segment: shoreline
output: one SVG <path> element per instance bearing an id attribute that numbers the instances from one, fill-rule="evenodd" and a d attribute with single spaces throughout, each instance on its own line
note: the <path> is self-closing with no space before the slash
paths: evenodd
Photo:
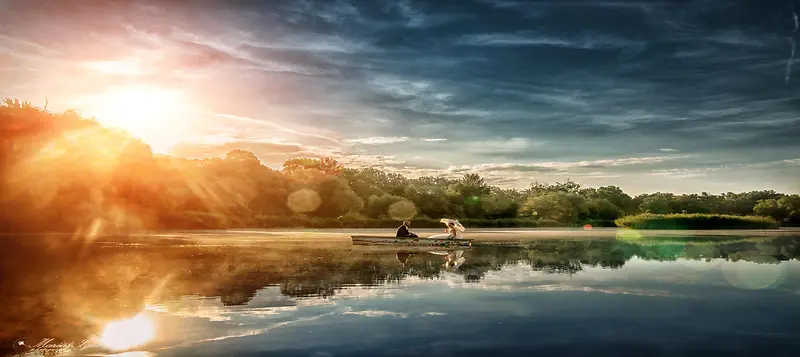
<path id="1" fill-rule="evenodd" d="M 105 242 L 146 239 L 174 239 L 204 242 L 245 243 L 292 242 L 296 243 L 309 242 L 351 243 L 350 235 L 365 234 L 394 236 L 395 230 L 378 228 L 368 229 L 313 229 L 291 228 L 289 229 L 239 229 L 217 230 L 176 230 L 142 231 L 126 234 L 105 234 L 92 238 L 84 237 L 70 233 L 0 233 L 2 239 L 25 236 L 36 236 L 62 239 Z M 477 242 L 521 242 L 525 241 L 569 239 L 573 240 L 649 238 L 670 237 L 702 237 L 723 239 L 730 237 L 752 238 L 763 237 L 800 236 L 800 227 L 774 229 L 710 230 L 637 230 L 625 228 L 594 228 L 589 230 L 578 228 L 485 228 L 468 229 L 465 233 L 465 238 Z M 410 230 L 423 238 L 431 235 L 443 233 L 441 229 L 415 229 Z"/>

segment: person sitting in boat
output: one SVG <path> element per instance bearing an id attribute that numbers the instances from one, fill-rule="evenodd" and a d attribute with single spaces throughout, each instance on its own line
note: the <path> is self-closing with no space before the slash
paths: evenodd
<path id="1" fill-rule="evenodd" d="M 402 225 L 398 228 L 396 233 L 396 237 L 403 238 L 415 238 L 419 236 L 411 232 L 407 229 L 411 225 L 410 221 L 404 221 Z"/>
<path id="2" fill-rule="evenodd" d="M 461 230 L 457 228 L 455 221 L 450 220 L 447 224 L 448 228 L 447 227 L 446 232 L 449 234 L 448 239 L 463 239 L 462 231 Z"/>

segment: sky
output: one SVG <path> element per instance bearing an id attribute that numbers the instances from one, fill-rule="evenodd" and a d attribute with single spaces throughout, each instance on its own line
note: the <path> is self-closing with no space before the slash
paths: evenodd
<path id="1" fill-rule="evenodd" d="M 105 124 L 120 127 L 147 141 L 156 152 L 195 158 L 221 156 L 234 148 L 252 150 L 265 164 L 278 169 L 286 158 L 331 156 L 348 166 L 377 168 L 414 177 L 431 174 L 453 177 L 477 172 L 490 183 L 507 188 L 525 188 L 531 181 L 562 182 L 568 179 L 590 186 L 615 185 L 632 194 L 648 192 L 722 192 L 768 189 L 800 193 L 800 67 L 791 60 L 800 32 L 791 1 L 721 0 L 651 1 L 526 1 L 510 0 L 406 1 L 288 0 L 264 1 L 0 0 L 0 96 L 26 100 L 54 111 L 74 109 Z"/>

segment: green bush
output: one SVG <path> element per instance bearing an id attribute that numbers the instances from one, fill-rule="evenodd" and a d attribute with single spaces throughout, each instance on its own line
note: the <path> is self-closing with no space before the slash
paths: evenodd
<path id="1" fill-rule="evenodd" d="M 535 223 L 537 223 L 537 227 L 546 228 L 559 227 L 563 227 L 566 225 L 555 220 L 549 219 L 540 219 Z"/>
<path id="2" fill-rule="evenodd" d="M 729 229 L 777 229 L 780 225 L 773 219 L 768 217 L 754 216 L 743 216 L 712 214 L 640 214 L 616 219 L 615 223 L 619 227 L 638 229 L 692 230 Z"/>
<path id="3" fill-rule="evenodd" d="M 578 225 L 578 227 L 583 227 L 587 224 L 590 225 L 595 228 L 604 227 L 615 227 L 617 226 L 614 220 L 587 220 Z"/>

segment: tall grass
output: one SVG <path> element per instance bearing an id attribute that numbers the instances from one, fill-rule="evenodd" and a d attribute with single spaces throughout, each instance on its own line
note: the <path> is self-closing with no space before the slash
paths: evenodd
<path id="1" fill-rule="evenodd" d="M 768 217 L 754 216 L 743 216 L 712 214 L 638 214 L 617 219 L 615 222 L 618 227 L 638 229 L 690 230 L 733 229 L 777 229 L 780 225 L 773 219 Z"/>

